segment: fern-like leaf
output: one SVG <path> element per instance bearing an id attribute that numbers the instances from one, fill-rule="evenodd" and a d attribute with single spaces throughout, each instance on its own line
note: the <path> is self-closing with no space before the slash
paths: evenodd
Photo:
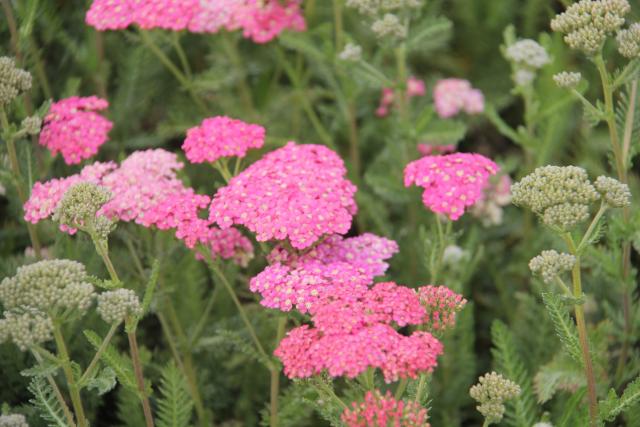
<path id="1" fill-rule="evenodd" d="M 575 325 L 567 313 L 565 308 L 558 295 L 550 292 L 542 292 L 542 298 L 545 306 L 554 326 L 556 333 L 568 355 L 581 366 L 583 364 L 579 342 Z"/>
<path id="2" fill-rule="evenodd" d="M 520 356 L 517 352 L 513 337 L 507 327 L 503 322 L 497 320 L 492 323 L 491 333 L 493 345 L 492 352 L 494 359 L 496 370 L 502 373 L 509 379 L 517 383 L 521 389 L 521 393 L 517 398 L 507 402 L 506 422 L 513 427 L 529 427 L 535 423 L 539 418 L 531 379 Z"/>
<path id="3" fill-rule="evenodd" d="M 64 412 L 60 404 L 56 398 L 54 392 L 44 378 L 35 375 L 28 387 L 29 391 L 35 396 L 30 401 L 36 408 L 40 414 L 41 418 L 51 427 L 69 427 L 65 417 Z"/>
<path id="4" fill-rule="evenodd" d="M 162 369 L 162 375 L 160 383 L 160 397 L 158 401 L 158 408 L 157 427 L 187 427 L 191 418 L 193 407 L 193 402 L 188 392 L 185 379 L 180 371 L 172 361 Z"/>
<path id="5" fill-rule="evenodd" d="M 207 338 L 203 338 L 200 342 L 200 346 L 223 345 L 229 346 L 250 358 L 262 364 L 266 367 L 270 369 L 275 361 L 273 359 L 266 357 L 257 351 L 254 345 L 243 336 L 235 332 L 228 330 L 218 330 L 215 336 Z"/>
<path id="6" fill-rule="evenodd" d="M 599 411 L 601 420 L 606 421 L 612 421 L 620 414 L 624 412 L 634 405 L 640 404 L 640 377 L 637 377 L 634 381 L 629 384 L 624 391 L 621 397 L 618 397 L 614 389 L 611 389 L 606 399 L 599 402 Z"/>

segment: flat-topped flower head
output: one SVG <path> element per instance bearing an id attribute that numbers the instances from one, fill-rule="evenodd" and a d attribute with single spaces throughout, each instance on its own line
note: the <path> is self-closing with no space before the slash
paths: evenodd
<path id="1" fill-rule="evenodd" d="M 478 114 L 484 111 L 484 97 L 481 91 L 472 87 L 470 82 L 466 80 L 453 78 L 439 80 L 436 84 L 433 91 L 433 95 L 435 110 L 439 117 L 444 118 L 450 118 L 458 114 L 463 111 L 468 114 Z"/>
<path id="2" fill-rule="evenodd" d="M 565 42 L 573 49 L 581 50 L 589 55 L 595 54 L 603 45 L 607 36 L 621 28 L 625 21 L 624 17 L 631 9 L 628 0 L 582 0 L 569 6 L 566 11 L 556 16 L 551 22 L 552 30 L 563 33 Z"/>
<path id="3" fill-rule="evenodd" d="M 265 129 L 261 126 L 247 123 L 224 116 L 218 116 L 211 118 L 205 119 L 200 126 L 189 129 L 182 148 L 187 158 L 191 163 L 214 162 L 222 157 L 244 157 L 249 149 L 262 147 L 265 139 Z"/>
<path id="4" fill-rule="evenodd" d="M 96 112 L 106 109 L 108 105 L 107 101 L 94 96 L 88 97 L 78 97 L 74 96 L 59 101 L 51 105 L 49 112 L 45 117 L 39 140 L 40 144 L 48 148 L 53 155 L 61 153 L 66 164 L 78 164 L 83 160 L 93 156 L 98 152 L 99 147 L 106 142 L 113 123 Z"/>
<path id="5" fill-rule="evenodd" d="M 452 220 L 456 220 L 460 218 L 468 207 L 472 206 L 483 197 L 483 191 L 487 187 L 490 176 L 496 174 L 499 168 L 493 161 L 479 154 L 463 153 L 456 153 L 442 156 L 426 156 L 407 165 L 404 172 L 404 181 L 406 188 L 413 184 L 425 188 L 422 197 L 424 205 L 436 213 L 445 215 Z"/>
<path id="6" fill-rule="evenodd" d="M 47 313 L 55 314 L 66 309 L 73 309 L 84 313 L 92 303 L 94 295 L 93 287 L 88 281 L 88 276 L 84 266 L 76 261 L 55 259 L 56 260 L 46 260 L 19 267 L 15 276 L 3 279 L 0 283 L 0 301 L 6 310 L 32 308 Z"/>
<path id="7" fill-rule="evenodd" d="M 468 301 L 461 295 L 444 286 L 439 286 L 427 285 L 418 289 L 418 294 L 420 301 L 424 308 L 426 313 L 423 323 L 428 326 L 431 330 L 442 330 L 450 328 L 454 326 L 457 313 L 463 309 Z"/>
<path id="8" fill-rule="evenodd" d="M 127 316 L 136 317 L 142 315 L 142 308 L 139 300 L 135 292 L 129 289 L 123 288 L 104 292 L 98 295 L 97 300 L 97 312 L 104 321 L 110 324 L 117 323 L 124 321 Z"/>
<path id="9" fill-rule="evenodd" d="M 585 170 L 574 166 L 544 166 L 536 169 L 517 183 L 512 186 L 512 200 L 514 204 L 527 207 L 541 216 L 545 224 L 565 230 L 570 229 L 579 223 L 587 219 L 589 215 L 589 205 L 600 198 L 596 189 L 590 181 Z"/>
<path id="10" fill-rule="evenodd" d="M 6 105 L 13 101 L 17 96 L 31 88 L 32 82 L 31 74 L 24 70 L 17 68 L 13 59 L 4 56 L 0 58 L 0 106 Z"/>
<path id="11" fill-rule="evenodd" d="M 546 50 L 537 42 L 531 39 L 521 39 L 506 48 L 504 54 L 506 58 L 517 66 L 532 69 L 539 69 L 550 62 L 550 58 Z"/>
<path id="12" fill-rule="evenodd" d="M 290 142 L 284 147 L 269 153 L 229 181 L 228 185 L 218 190 L 211 203 L 209 218 L 225 229 L 233 225 L 241 225 L 256 233 L 257 241 L 278 240 L 288 240 L 295 249 L 302 249 L 309 247 L 321 237 L 327 234 L 345 234 L 351 226 L 351 220 L 357 209 L 354 199 L 356 187 L 345 178 L 346 170 L 343 162 L 335 152 L 321 145 L 300 145 Z"/>
<path id="13" fill-rule="evenodd" d="M 541 254 L 533 258 L 529 263 L 529 267 L 532 272 L 537 275 L 541 275 L 545 283 L 551 283 L 560 275 L 564 272 L 570 271 L 574 266 L 577 258 L 573 255 L 565 253 L 559 253 L 554 250 L 543 250 Z"/>
<path id="14" fill-rule="evenodd" d="M 376 390 L 367 392 L 362 403 L 353 402 L 351 408 L 346 408 L 341 416 L 341 420 L 348 427 L 385 427 L 389 426 L 400 427 L 429 427 L 430 425 L 427 421 L 427 410 L 415 401 L 406 402 L 402 400 L 396 400 L 389 390 L 384 396 L 380 391 Z"/>
<path id="15" fill-rule="evenodd" d="M 520 387 L 515 383 L 494 372 L 492 372 L 479 377 L 479 383 L 471 387 L 470 392 L 470 396 L 480 404 L 476 408 L 485 418 L 487 424 L 499 423 L 502 420 L 505 410 L 504 402 L 520 395 L 521 391 Z"/>
<path id="16" fill-rule="evenodd" d="M 0 318 L 0 344 L 10 341 L 14 343 L 22 352 L 52 339 L 53 327 L 53 323 L 50 316 L 37 309 L 26 307 L 28 308 L 13 310 L 5 310 L 3 314 L 4 317 Z"/>

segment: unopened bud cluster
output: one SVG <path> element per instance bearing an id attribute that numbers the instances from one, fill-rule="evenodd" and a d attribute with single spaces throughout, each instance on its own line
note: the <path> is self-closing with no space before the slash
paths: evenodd
<path id="1" fill-rule="evenodd" d="M 25 417 L 21 414 L 12 414 L 8 415 L 0 415 L 0 427 L 29 427 Z"/>
<path id="2" fill-rule="evenodd" d="M 577 72 L 570 72 L 564 71 L 554 75 L 553 78 L 554 82 L 561 88 L 572 88 L 578 85 L 582 78 L 581 73 Z"/>
<path id="3" fill-rule="evenodd" d="M 22 120 L 21 127 L 24 132 L 29 135 L 35 135 L 39 134 L 41 129 L 42 123 L 42 119 L 37 116 L 29 116 Z"/>
<path id="4" fill-rule="evenodd" d="M 631 193 L 627 184 L 622 183 L 616 179 L 604 176 L 599 176 L 594 183 L 596 189 L 601 195 L 603 199 L 610 207 L 617 208 L 628 207 L 631 203 Z"/>
<path id="5" fill-rule="evenodd" d="M 574 166 L 544 166 L 537 169 L 512 186 L 512 200 L 514 204 L 527 207 L 536 213 L 542 216 L 544 223 L 550 226 L 566 230 L 585 220 L 589 217 L 589 205 L 598 200 L 600 196 L 596 189 L 591 183 L 585 170 Z"/>
<path id="6" fill-rule="evenodd" d="M 14 60 L 8 57 L 0 57 L 0 106 L 9 104 L 11 102 L 20 94 L 30 89 L 32 84 L 32 78 L 30 73 L 21 69 L 16 68 Z"/>
<path id="7" fill-rule="evenodd" d="M 22 351 L 43 343 L 52 339 L 53 325 L 51 318 L 39 310 L 28 308 L 24 310 L 8 311 L 4 311 L 4 317 L 0 319 L 0 344 L 4 342 L 11 341 Z"/>
<path id="8" fill-rule="evenodd" d="M 361 46 L 351 43 L 347 43 L 344 48 L 342 52 L 339 54 L 339 58 L 344 61 L 359 61 L 362 56 L 362 50 Z"/>
<path id="9" fill-rule="evenodd" d="M 122 321 L 126 317 L 131 316 L 136 317 L 142 315 L 142 308 L 138 298 L 134 291 L 122 288 L 112 291 L 102 292 L 97 299 L 97 312 L 104 321 L 110 324 L 116 323 Z"/>
<path id="10" fill-rule="evenodd" d="M 608 36 L 621 28 L 625 22 L 624 16 L 630 11 L 630 6 L 627 0 L 582 0 L 568 7 L 566 11 L 555 17 L 551 22 L 551 29 L 565 34 L 564 40 L 571 48 L 580 50 L 589 55 L 593 55 L 599 51 Z"/>
<path id="11" fill-rule="evenodd" d="M 554 279 L 564 272 L 569 271 L 574 267 L 576 261 L 576 257 L 570 254 L 564 253 L 559 253 L 554 250 L 546 250 L 541 252 L 541 254 L 530 260 L 529 267 L 533 274 L 541 275 L 545 283 L 552 283 Z"/>
<path id="12" fill-rule="evenodd" d="M 395 11 L 406 9 L 416 9 L 421 7 L 423 3 L 423 0 L 347 0 L 346 3 L 347 7 L 355 8 L 360 13 L 370 15 L 374 15 L 382 12 Z"/>
<path id="13" fill-rule="evenodd" d="M 476 408 L 485 418 L 488 424 L 501 422 L 505 411 L 504 401 L 517 397 L 521 392 L 520 387 L 515 383 L 494 372 L 491 372 L 479 378 L 479 383 L 471 387 L 470 392 L 470 396 L 480 404 Z"/>
<path id="14" fill-rule="evenodd" d="M 75 185 L 68 189 L 59 203 L 54 214 L 54 220 L 59 221 L 61 225 L 74 228 L 81 228 L 94 223 L 96 220 L 96 214 L 103 205 L 108 202 L 111 197 L 111 193 L 106 189 L 95 184 L 84 182 Z"/>
<path id="15" fill-rule="evenodd" d="M 401 39 L 407 37 L 408 28 L 403 24 L 398 16 L 393 14 L 387 13 L 380 19 L 374 21 L 371 28 L 378 38 L 394 38 Z"/>
<path id="16" fill-rule="evenodd" d="M 550 62 L 550 58 L 546 50 L 537 42 L 531 39 L 522 39 L 507 47 L 505 51 L 505 58 L 521 67 L 535 69 L 539 69 Z"/>
<path id="17" fill-rule="evenodd" d="M 618 46 L 618 50 L 621 55 L 627 58 L 634 58 L 640 56 L 640 23 L 633 23 L 626 29 L 620 30 L 617 35 L 616 39 Z"/>
<path id="18" fill-rule="evenodd" d="M 420 8 L 423 4 L 423 0 L 346 0 L 346 6 L 356 9 L 359 13 L 367 15 L 373 18 L 373 22 L 371 28 L 374 33 L 381 39 L 385 38 L 400 39 L 406 38 L 408 31 L 407 25 L 400 19 L 401 12 L 407 10 Z"/>

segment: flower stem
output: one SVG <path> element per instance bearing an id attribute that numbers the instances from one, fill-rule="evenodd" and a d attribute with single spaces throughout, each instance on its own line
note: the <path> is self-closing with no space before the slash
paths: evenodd
<path id="1" fill-rule="evenodd" d="M 54 378 L 50 374 L 46 374 L 46 378 L 53 391 L 55 396 L 59 403 L 70 426 L 75 427 L 76 425 L 74 421 L 73 416 L 67 405 L 61 392 Z M 32 349 L 32 353 L 37 362 L 41 365 L 43 361 L 42 356 L 36 351 Z"/>
<path id="2" fill-rule="evenodd" d="M 270 382 L 270 427 L 276 427 L 279 425 L 278 412 L 278 404 L 280 381 L 280 368 L 274 365 L 270 370 L 271 375 Z M 287 320 L 286 316 L 279 316 L 277 324 L 277 330 L 275 343 L 276 347 L 285 334 Z"/>
<path id="3" fill-rule="evenodd" d="M 71 366 L 69 354 L 62 334 L 59 322 L 54 320 L 53 325 L 53 331 L 54 337 L 60 358 L 62 362 L 62 367 L 69 390 L 69 392 L 77 421 L 79 427 L 88 427 L 88 422 L 85 415 L 80 393 L 79 387 L 77 386 Z"/>
<path id="4" fill-rule="evenodd" d="M 80 378 L 79 383 L 81 387 L 91 376 L 103 352 L 105 351 L 117 329 L 120 324 L 120 322 L 112 324 L 112 325 L 93 358 L 89 365 L 86 369 L 84 373 Z"/>
<path id="5" fill-rule="evenodd" d="M 129 343 L 131 359 L 132 359 L 136 381 L 142 402 L 144 416 L 147 427 L 153 427 L 154 425 L 153 418 L 149 401 L 145 388 L 142 365 L 140 359 L 135 331 L 128 331 L 127 334 Z"/>
<path id="6" fill-rule="evenodd" d="M 582 350 L 588 393 L 589 405 L 590 423 L 591 427 L 596 427 L 598 418 L 598 407 L 595 378 L 593 370 L 591 357 L 590 353 L 583 305 L 577 303 L 574 307 L 580 345 Z M 572 270 L 573 294 L 574 298 L 580 298 L 582 294 L 580 256 L 576 248 L 570 233 L 566 233 L 562 236 L 565 241 L 571 254 L 576 257 L 576 261 Z"/>
<path id="7" fill-rule="evenodd" d="M 421 405 L 422 399 L 422 395 L 424 391 L 424 388 L 426 384 L 426 376 L 425 374 L 421 374 L 419 380 L 415 396 L 415 402 Z"/>
<path id="8" fill-rule="evenodd" d="M 408 384 L 408 379 L 404 378 L 399 382 L 394 395 L 395 399 L 397 400 L 401 399 L 404 394 L 405 391 Z"/>

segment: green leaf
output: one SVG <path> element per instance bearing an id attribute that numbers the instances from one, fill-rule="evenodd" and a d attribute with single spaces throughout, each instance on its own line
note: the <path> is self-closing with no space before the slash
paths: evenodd
<path id="1" fill-rule="evenodd" d="M 274 360 L 265 356 L 257 351 L 254 345 L 243 336 L 236 332 L 228 330 L 220 330 L 212 337 L 204 338 L 200 340 L 200 346 L 224 345 L 229 346 L 240 352 L 246 356 L 262 364 L 269 369 L 273 366 Z"/>
<path id="2" fill-rule="evenodd" d="M 69 427 L 63 409 L 55 396 L 54 392 L 44 378 L 40 377 L 34 377 L 28 387 L 28 390 L 35 396 L 30 401 L 36 408 L 40 414 L 41 418 L 45 421 L 48 426 L 53 427 Z"/>
<path id="3" fill-rule="evenodd" d="M 368 83 L 368 85 L 375 88 L 388 87 L 392 87 L 394 84 L 385 74 L 373 65 L 363 60 L 361 60 L 354 63 L 350 71 L 354 73 L 354 80 L 361 82 Z"/>
<path id="4" fill-rule="evenodd" d="M 530 377 L 518 352 L 512 335 L 505 324 L 499 320 L 495 320 L 492 325 L 491 332 L 492 340 L 494 347 L 491 351 L 494 357 L 495 366 L 497 371 L 505 375 L 505 377 L 517 383 L 521 389 L 521 394 L 516 398 L 506 402 L 507 409 L 506 416 L 506 420 L 509 425 L 515 427 L 531 427 L 539 418 L 539 414 L 536 406 L 536 402 Z"/>
<path id="5" fill-rule="evenodd" d="M 550 400 L 558 390 L 572 391 L 586 384 L 584 373 L 580 365 L 576 365 L 573 360 L 563 352 L 558 354 L 548 363 L 542 366 L 534 378 L 534 387 L 539 403 L 543 404 Z"/>
<path id="6" fill-rule="evenodd" d="M 444 17 L 431 17 L 423 20 L 423 23 L 414 29 L 409 36 L 407 44 L 409 50 L 416 50 L 423 54 L 446 46 L 452 35 L 453 24 L 450 20 Z"/>
<path id="7" fill-rule="evenodd" d="M 46 377 L 53 374 L 57 371 L 60 366 L 60 364 L 56 362 L 56 363 L 49 359 L 43 359 L 39 364 L 27 369 L 21 371 L 20 374 L 26 377 Z"/>
<path id="8" fill-rule="evenodd" d="M 288 48 L 299 52 L 306 56 L 309 59 L 316 62 L 324 62 L 326 58 L 323 52 L 318 49 L 307 33 L 289 33 L 285 32 L 278 37 L 279 43 Z"/>
<path id="9" fill-rule="evenodd" d="M 88 380 L 87 384 L 87 388 L 90 390 L 94 389 L 97 391 L 98 395 L 102 395 L 112 390 L 117 384 L 115 371 L 110 367 L 106 367 L 99 372 L 97 376 Z"/>
<path id="10" fill-rule="evenodd" d="M 462 122 L 453 120 L 437 120 L 431 122 L 426 131 L 420 134 L 420 140 L 427 142 L 431 144 L 440 145 L 456 144 L 463 139 L 466 133 L 467 129 L 466 125 Z"/>
<path id="11" fill-rule="evenodd" d="M 588 425 L 588 414 L 586 409 L 586 405 L 583 404 L 586 392 L 586 388 L 582 388 L 571 395 L 571 397 L 565 404 L 562 409 L 563 411 L 563 415 L 556 427 L 565 427 L 584 426 Z"/>
<path id="12" fill-rule="evenodd" d="M 552 321 L 557 335 L 563 345 L 564 349 L 567 353 L 579 366 L 583 366 L 582 355 L 575 325 L 569 316 L 564 305 L 561 301 L 559 296 L 551 292 L 543 292 L 542 295 L 543 302 Z"/>
<path id="13" fill-rule="evenodd" d="M 193 403 L 187 390 L 186 381 L 182 374 L 172 361 L 163 368 L 160 383 L 160 397 L 158 400 L 158 414 L 156 423 L 158 427 L 188 427 L 192 415 Z"/>
<path id="14" fill-rule="evenodd" d="M 638 377 L 626 387 L 621 397 L 619 399 L 614 389 L 610 389 L 606 399 L 599 402 L 599 409 L 600 419 L 604 421 L 612 421 L 621 413 L 640 402 L 640 377 Z"/>

